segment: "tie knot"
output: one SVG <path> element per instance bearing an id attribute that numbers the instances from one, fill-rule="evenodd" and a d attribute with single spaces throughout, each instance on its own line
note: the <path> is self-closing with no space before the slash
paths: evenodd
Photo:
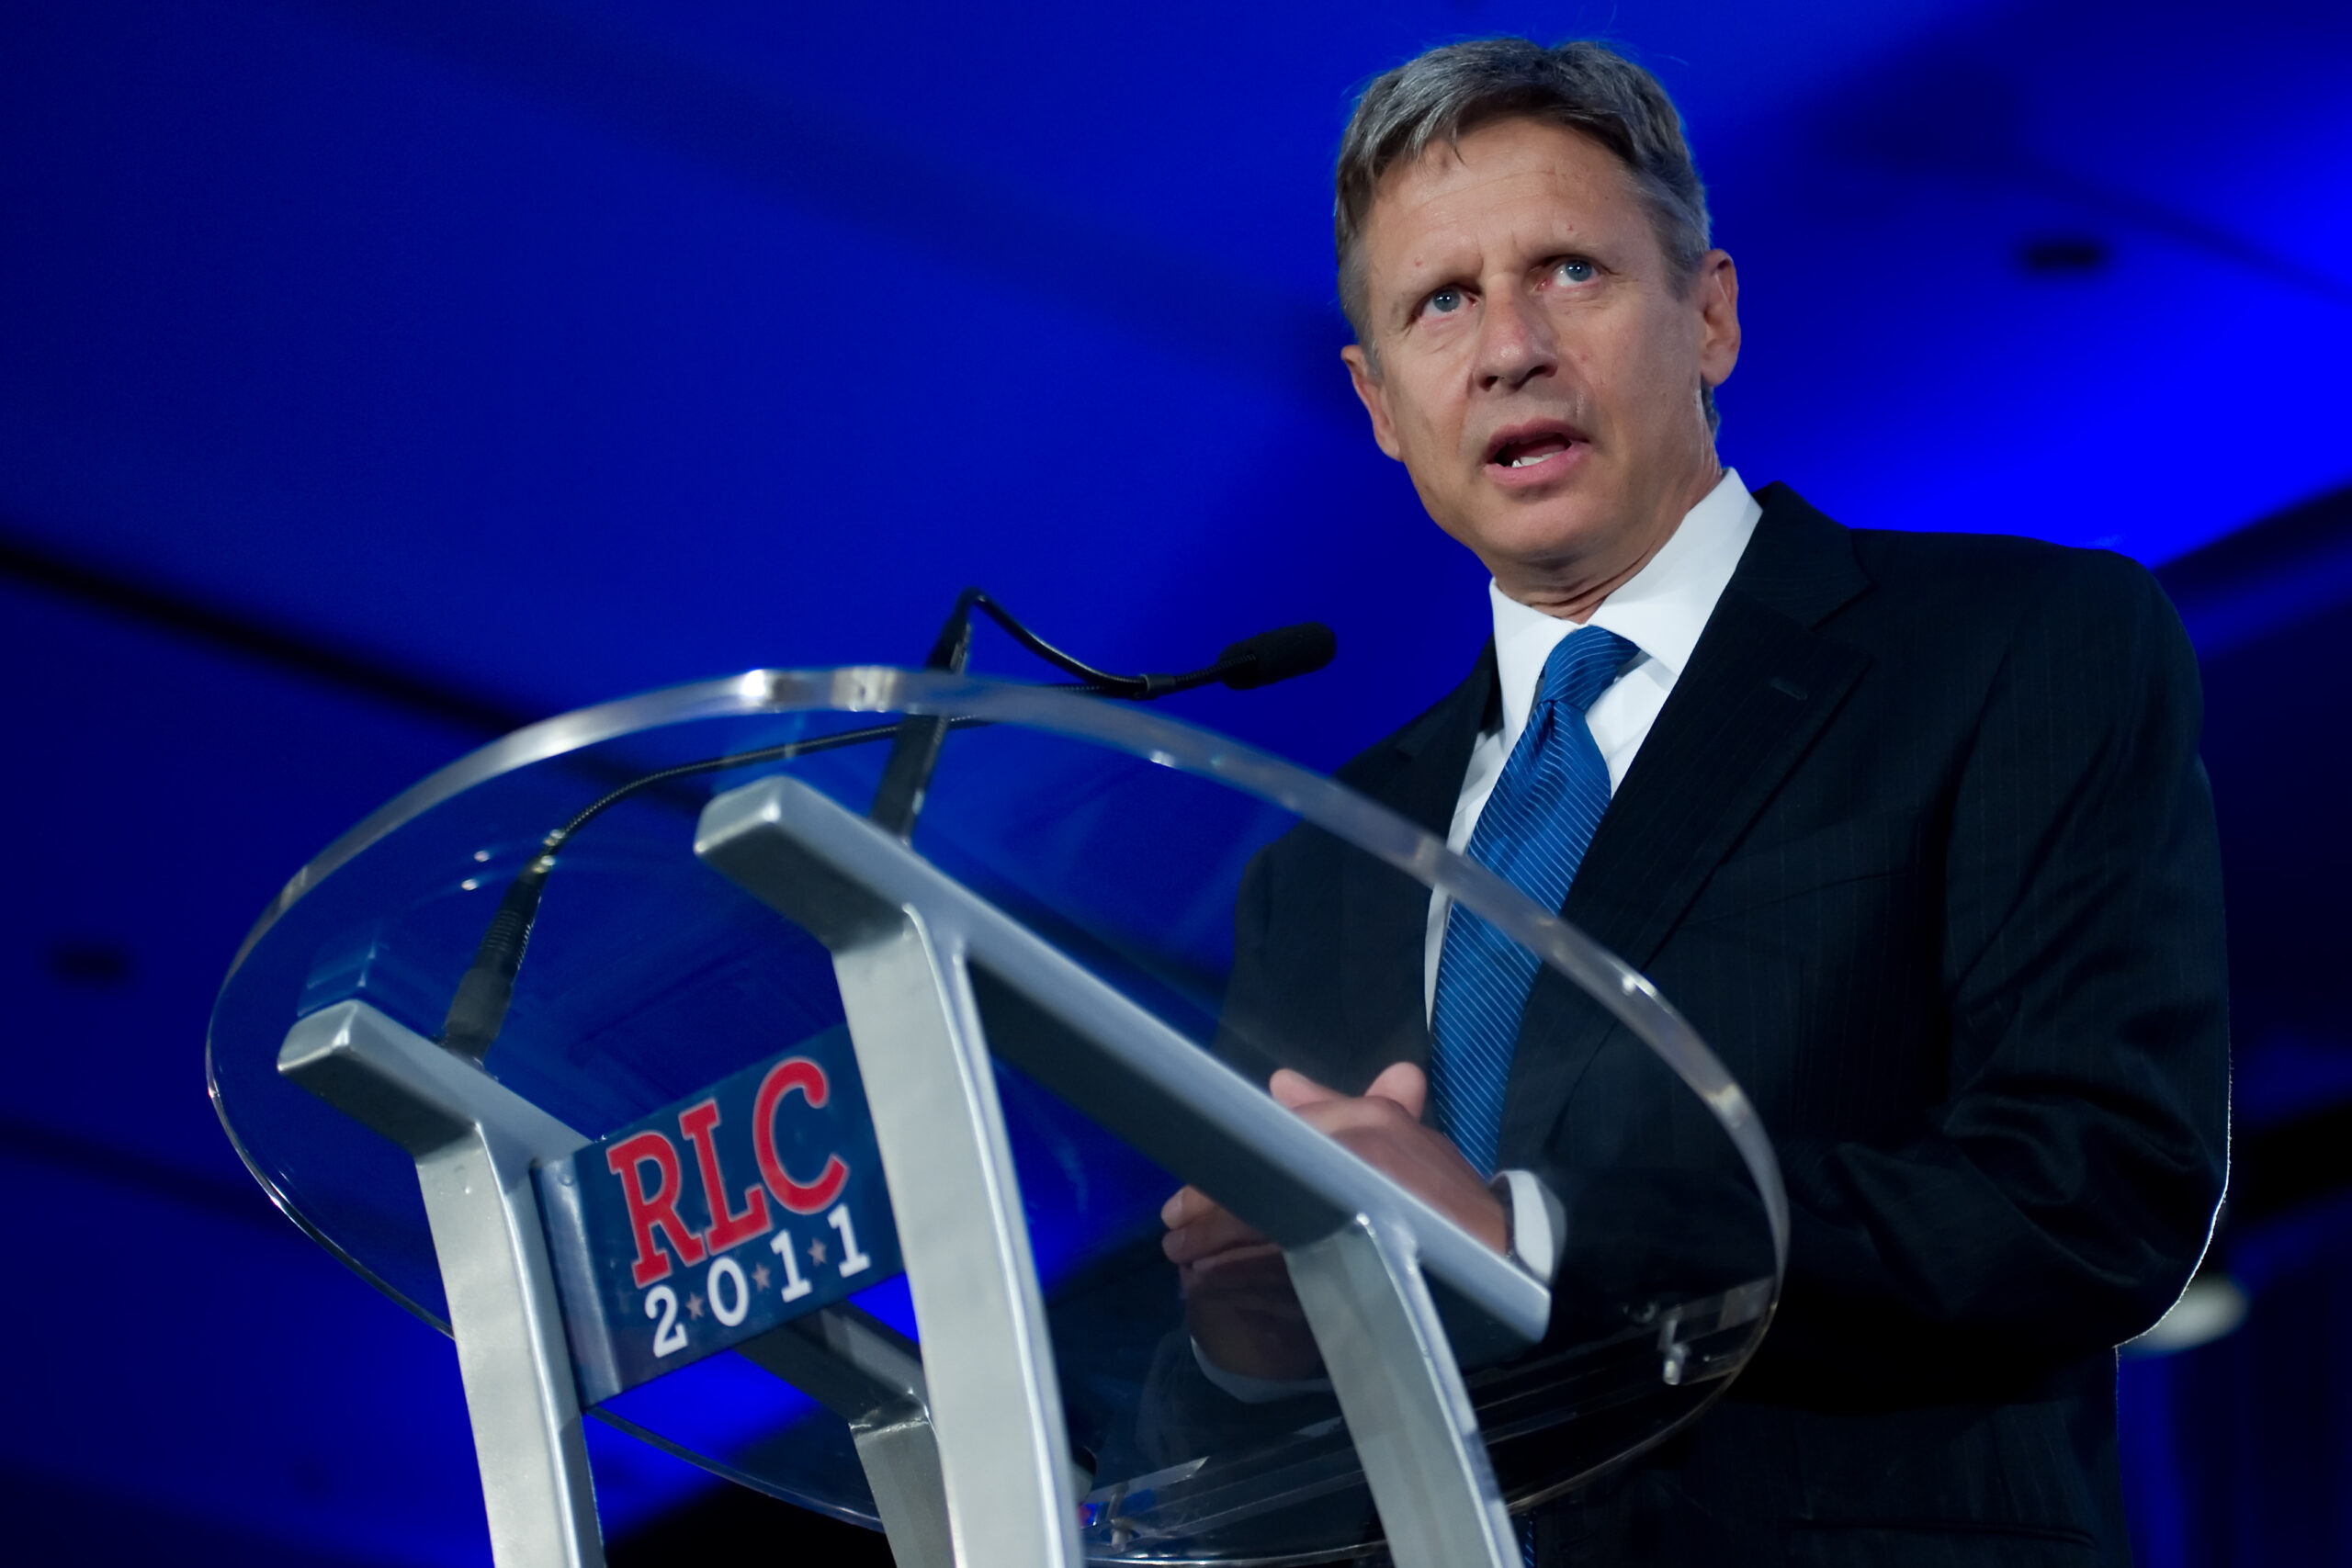
<path id="1" fill-rule="evenodd" d="M 1561 704 L 1581 716 L 1640 652 L 1636 646 L 1625 638 L 1600 627 L 1588 626 L 1570 633 L 1555 649 L 1546 661 L 1537 700 L 1539 708 L 1546 705 Z"/>

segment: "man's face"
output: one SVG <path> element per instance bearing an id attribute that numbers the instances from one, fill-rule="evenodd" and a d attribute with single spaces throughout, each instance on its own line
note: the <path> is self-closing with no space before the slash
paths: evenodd
<path id="1" fill-rule="evenodd" d="M 1628 173 L 1600 143 L 1556 126 L 1521 118 L 1490 123 L 1388 174 L 1377 191 L 1362 236 L 1367 344 L 1344 352 L 1383 451 L 1405 463 L 1431 517 L 1480 557 L 1510 595 L 1556 611 L 1631 573 L 1719 477 L 1698 390 L 1728 376 L 1737 354 L 1736 285 L 1729 256 L 1711 252 L 1688 287 L 1678 287 Z"/>

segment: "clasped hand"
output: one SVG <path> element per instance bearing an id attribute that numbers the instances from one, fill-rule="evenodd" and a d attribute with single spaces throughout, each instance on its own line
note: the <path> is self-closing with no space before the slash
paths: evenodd
<path id="1" fill-rule="evenodd" d="M 1191 1333 L 1204 1354 L 1219 1368 L 1248 1376 L 1285 1382 L 1315 1375 L 1319 1359 L 1278 1247 L 1194 1187 L 1176 1191 L 1162 1209 L 1164 1253 L 1178 1268 Z M 1344 1096 L 1287 1068 L 1274 1073 L 1268 1087 L 1274 1099 L 1501 1253 L 1508 1250 L 1508 1215 L 1503 1204 L 1448 1137 L 1420 1121 L 1427 1096 L 1427 1077 L 1410 1063 L 1396 1063 L 1380 1073 L 1362 1096 Z"/>

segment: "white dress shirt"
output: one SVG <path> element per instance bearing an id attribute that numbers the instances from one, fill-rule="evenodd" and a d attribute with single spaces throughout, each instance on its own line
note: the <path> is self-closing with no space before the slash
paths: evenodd
<path id="1" fill-rule="evenodd" d="M 1626 638 L 1641 651 L 1589 708 L 1585 717 L 1607 768 L 1613 796 L 1688 661 L 1762 513 L 1759 505 L 1728 468 L 1719 482 L 1686 516 L 1651 560 L 1594 609 L 1587 622 Z M 1545 664 L 1553 651 L 1579 624 L 1519 604 L 1490 581 L 1488 589 L 1500 691 L 1500 727 L 1482 733 L 1473 750 L 1447 837 L 1449 848 L 1464 852 L 1509 756 L 1526 728 Z M 1497 1179 L 1508 1187 L 1512 1215 L 1514 1256 L 1548 1285 L 1555 1266 L 1563 1213 L 1556 1200 L 1531 1172 L 1507 1169 Z M 1427 920 L 1424 957 L 1424 1010 L 1432 1010 L 1451 899 L 1433 891 Z"/>

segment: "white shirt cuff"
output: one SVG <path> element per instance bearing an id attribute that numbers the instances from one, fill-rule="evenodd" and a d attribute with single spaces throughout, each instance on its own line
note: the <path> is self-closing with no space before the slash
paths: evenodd
<path id="1" fill-rule="evenodd" d="M 1210 1359 L 1195 1338 L 1192 1343 L 1193 1355 L 1200 1371 L 1212 1385 L 1245 1404 L 1260 1404 L 1317 1393 L 1329 1393 L 1333 1388 L 1329 1379 L 1272 1380 L 1242 1374 L 1224 1369 Z"/>
<path id="2" fill-rule="evenodd" d="M 1538 1177 L 1523 1168 L 1499 1171 L 1493 1185 L 1506 1191 L 1511 1220 L 1511 1254 L 1513 1260 L 1540 1282 L 1549 1288 L 1558 1267 L 1566 1228 L 1565 1207 Z"/>

